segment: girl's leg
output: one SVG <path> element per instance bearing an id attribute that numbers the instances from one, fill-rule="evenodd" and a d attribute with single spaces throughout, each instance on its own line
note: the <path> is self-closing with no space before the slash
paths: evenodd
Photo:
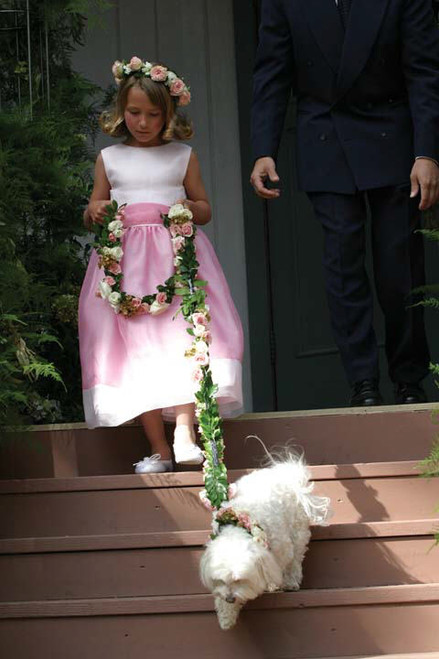
<path id="1" fill-rule="evenodd" d="M 144 430 L 151 447 L 151 454 L 160 454 L 162 460 L 171 460 L 171 451 L 166 439 L 162 416 L 162 412 L 159 408 L 140 415 L 140 419 Z"/>
<path id="2" fill-rule="evenodd" d="M 194 430 L 194 422 L 195 418 L 194 409 L 194 404 L 190 404 L 180 405 L 175 407 L 176 415 L 176 426 L 174 436 L 174 453 L 176 462 L 182 464 L 201 464 L 204 460 L 203 453 L 196 443 L 196 436 Z"/>
<path id="3" fill-rule="evenodd" d="M 195 408 L 193 403 L 177 406 L 175 409 L 176 415 L 176 428 L 179 428 L 178 434 L 179 440 L 191 444 L 195 443 L 196 440 L 193 425 L 194 427 L 195 414 L 194 416 Z"/>

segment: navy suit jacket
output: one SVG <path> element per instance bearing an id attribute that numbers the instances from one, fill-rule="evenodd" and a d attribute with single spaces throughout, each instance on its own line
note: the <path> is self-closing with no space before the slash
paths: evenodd
<path id="1" fill-rule="evenodd" d="M 299 184 L 305 191 L 349 192 L 407 183 L 415 156 L 426 156 L 439 160 L 439 34 L 432 11 L 432 0 L 353 0 L 345 33 L 334 0 L 263 0 L 258 48 L 255 67 L 252 115 L 252 139 L 255 159 L 264 156 L 276 158 L 291 90 L 297 96 L 297 140 Z"/>

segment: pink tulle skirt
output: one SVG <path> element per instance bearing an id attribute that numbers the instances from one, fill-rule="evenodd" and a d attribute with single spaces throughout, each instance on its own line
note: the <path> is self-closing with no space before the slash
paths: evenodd
<path id="1" fill-rule="evenodd" d="M 89 427 L 119 425 L 149 410 L 162 409 L 164 417 L 172 419 L 175 415 L 174 406 L 194 401 L 193 366 L 184 353 L 191 344 L 191 338 L 186 331 L 188 325 L 180 313 L 174 318 L 181 299 L 176 297 L 166 312 L 158 316 L 144 315 L 128 318 L 114 313 L 108 302 L 96 296 L 99 282 L 105 275 L 99 267 L 97 254 L 93 250 L 81 291 L 79 303 L 79 336 L 85 418 Z M 222 270 L 212 246 L 203 232 L 198 228 L 196 237 L 197 259 L 200 265 L 199 277 L 207 282 L 207 303 L 210 308 L 212 342 L 210 348 L 212 375 L 219 388 L 218 399 L 221 414 L 226 417 L 238 414 L 242 408 L 242 376 L 241 367 L 243 348 L 242 326 Z M 124 223 L 126 230 L 123 240 L 124 257 L 121 264 L 124 272 L 123 291 L 140 297 L 157 292 L 155 287 L 172 275 L 174 270 L 172 245 L 168 231 L 163 226 L 160 214 L 168 211 L 169 207 L 153 203 L 137 203 L 126 206 Z"/>

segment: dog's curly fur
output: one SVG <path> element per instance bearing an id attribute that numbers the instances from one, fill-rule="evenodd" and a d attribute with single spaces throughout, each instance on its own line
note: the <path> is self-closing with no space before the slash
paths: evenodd
<path id="1" fill-rule="evenodd" d="M 309 472 L 303 460 L 290 453 L 280 463 L 271 457 L 271 466 L 245 475 L 236 482 L 236 494 L 231 503 L 234 512 L 246 512 L 267 534 L 269 549 L 254 540 L 250 534 L 241 527 L 230 525 L 223 527 L 217 537 L 208 544 L 201 559 L 200 574 L 203 584 L 213 593 L 219 622 L 222 629 L 230 629 L 236 622 L 243 605 L 266 591 L 299 589 L 302 578 L 302 563 L 310 537 L 310 524 L 325 525 L 329 512 L 329 499 L 312 495 L 313 484 L 309 482 Z"/>

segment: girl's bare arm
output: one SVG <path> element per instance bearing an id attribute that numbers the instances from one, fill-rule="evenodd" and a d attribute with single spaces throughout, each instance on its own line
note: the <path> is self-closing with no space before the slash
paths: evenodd
<path id="1" fill-rule="evenodd" d="M 208 223 L 211 218 L 211 209 L 202 178 L 198 158 L 192 150 L 184 182 L 187 198 L 184 204 L 192 211 L 194 218 L 194 223 L 198 225 L 203 225 Z"/>
<path id="2" fill-rule="evenodd" d="M 105 213 L 105 207 L 110 203 L 110 184 L 107 178 L 104 166 L 102 155 L 100 153 L 96 159 L 94 178 L 94 185 L 92 193 L 90 197 L 89 203 L 84 213 L 84 223 L 87 228 L 90 229 L 93 223 L 102 223 L 103 217 Z"/>

